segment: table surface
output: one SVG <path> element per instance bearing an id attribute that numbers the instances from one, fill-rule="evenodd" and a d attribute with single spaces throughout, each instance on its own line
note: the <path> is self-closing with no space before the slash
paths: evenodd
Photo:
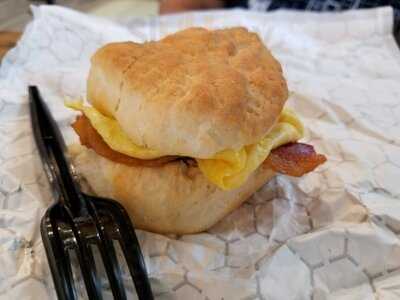
<path id="1" fill-rule="evenodd" d="M 15 46 L 17 42 L 21 35 L 21 33 L 19 32 L 4 31 L 0 31 L 0 61 L 6 53 L 9 50 Z"/>

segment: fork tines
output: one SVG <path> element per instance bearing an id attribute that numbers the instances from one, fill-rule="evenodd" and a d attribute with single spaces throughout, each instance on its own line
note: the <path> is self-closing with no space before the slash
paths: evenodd
<path id="1" fill-rule="evenodd" d="M 114 241 L 118 242 L 125 257 L 130 273 L 134 280 L 135 288 L 140 299 L 153 299 L 144 264 L 140 251 L 138 242 L 125 210 L 115 201 L 84 196 L 90 201 L 89 209 L 93 217 L 83 218 L 74 218 L 65 206 L 55 204 L 50 208 L 42 220 L 41 229 L 43 240 L 47 246 L 49 261 L 57 289 L 62 291 L 59 295 L 59 299 L 77 299 L 77 294 L 73 276 L 71 260 L 71 251 L 75 251 L 79 264 L 89 299 L 102 299 L 102 288 L 93 253 L 93 246 L 98 247 L 104 266 L 112 293 L 115 299 L 126 299 L 126 294 L 120 267 L 114 246 Z"/>

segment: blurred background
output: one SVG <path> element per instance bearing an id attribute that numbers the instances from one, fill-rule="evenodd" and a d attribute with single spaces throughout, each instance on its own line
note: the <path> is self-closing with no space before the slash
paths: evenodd
<path id="1" fill-rule="evenodd" d="M 108 17 L 112 19 L 117 19 L 126 16 L 139 15 L 137 16 L 156 15 L 158 12 L 158 0 L 115 0 L 111 1 L 107 0 L 55 0 L 41 1 L 19 0 L 0 0 L 0 30 L 17 31 L 21 31 L 26 24 L 31 19 L 29 6 L 32 4 L 55 4 L 70 7 L 90 14 Z"/>
<path id="2" fill-rule="evenodd" d="M 400 46 L 400 0 L 225 0 L 121 0 L 45 0 L 41 1 L 35 0 L 0 0 L 0 60 L 8 50 L 14 46 L 24 28 L 31 18 L 30 5 L 49 4 L 55 4 L 68 7 L 93 15 L 108 18 L 115 21 L 134 16 L 153 16 L 158 14 L 161 7 L 161 13 L 169 13 L 200 8 L 198 3 L 202 3 L 202 8 L 230 7 L 245 7 L 262 11 L 280 9 L 295 9 L 317 11 L 337 11 L 358 8 L 367 8 L 390 5 L 393 7 L 395 19 L 394 35 Z"/>
<path id="3" fill-rule="evenodd" d="M 42 1 L 20 0 L 0 0 L 0 63 L 2 58 L 8 50 L 15 46 L 24 28 L 31 18 L 30 5 L 51 4 L 55 4 L 68 7 L 90 14 L 116 20 L 129 16 L 149 16 L 158 14 L 159 4 L 159 0 L 94 0 L 52 0 Z"/>

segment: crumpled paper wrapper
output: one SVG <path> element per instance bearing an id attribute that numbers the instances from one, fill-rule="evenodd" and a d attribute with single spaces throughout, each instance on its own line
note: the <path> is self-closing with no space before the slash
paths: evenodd
<path id="1" fill-rule="evenodd" d="M 304 142 L 314 145 L 329 161 L 312 173 L 299 179 L 281 176 L 266 185 L 247 202 L 206 233 L 182 236 L 165 236 L 138 231 L 156 299 L 399 299 L 400 295 L 400 83 L 400 53 L 392 37 L 392 10 L 388 8 L 332 14 L 320 14 L 293 12 L 258 13 L 239 10 L 181 14 L 159 18 L 134 18 L 121 21 L 120 25 L 54 6 L 33 8 L 34 18 L 17 46 L 3 60 L 0 73 L 0 299 L 55 299 L 55 294 L 39 232 L 39 220 L 52 200 L 30 130 L 26 88 L 29 83 L 38 85 L 69 142 L 77 139 L 68 126 L 74 114 L 63 106 L 64 97 L 79 97 L 84 95 L 90 55 L 99 47 L 111 41 L 130 40 L 141 42 L 161 37 L 176 30 L 191 26 L 218 28 L 229 26 L 245 26 L 257 32 L 282 63 L 291 93 L 289 103 L 304 121 L 307 130 Z"/>

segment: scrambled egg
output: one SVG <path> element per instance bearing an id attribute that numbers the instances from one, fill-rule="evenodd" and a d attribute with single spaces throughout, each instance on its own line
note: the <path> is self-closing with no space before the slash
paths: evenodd
<path id="1" fill-rule="evenodd" d="M 70 108 L 80 111 L 89 119 L 91 124 L 100 135 L 110 148 L 125 155 L 141 159 L 152 159 L 161 157 L 163 154 L 155 150 L 140 146 L 132 142 L 132 141 L 121 128 L 118 122 L 114 119 L 101 114 L 99 111 L 92 107 L 84 106 L 82 101 L 67 101 L 65 105 Z"/>
<path id="2" fill-rule="evenodd" d="M 244 183 L 252 172 L 257 169 L 268 156 L 271 150 L 289 142 L 294 142 L 302 138 L 304 129 L 302 124 L 293 111 L 285 108 L 282 112 L 278 121 L 268 134 L 256 144 L 248 145 L 239 150 L 225 150 L 218 153 L 211 159 L 196 159 L 199 167 L 206 178 L 223 190 L 229 190 L 237 188 Z M 80 111 L 90 120 L 91 124 L 102 137 L 109 147 L 116 151 L 126 155 L 141 159 L 153 159 L 164 155 L 158 151 L 137 145 L 125 134 L 116 120 L 103 115 L 93 107 L 84 106 L 82 101 L 66 102 L 67 107 Z"/>
<path id="3" fill-rule="evenodd" d="M 278 122 L 267 135 L 255 144 L 245 146 L 240 151 L 227 150 L 217 153 L 213 159 L 197 159 L 198 164 L 200 169 L 208 179 L 222 189 L 227 190 L 237 188 L 246 181 L 249 175 L 262 164 L 262 163 L 268 156 L 271 150 L 289 142 L 294 142 L 302 138 L 304 130 L 303 125 L 294 113 L 288 109 L 284 109 L 280 116 Z"/>

